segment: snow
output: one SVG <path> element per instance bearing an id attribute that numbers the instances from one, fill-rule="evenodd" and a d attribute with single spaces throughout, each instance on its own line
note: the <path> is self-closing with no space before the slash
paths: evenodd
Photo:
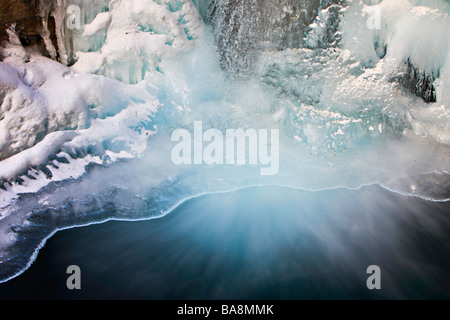
<path id="1" fill-rule="evenodd" d="M 15 40 L 14 29 L 10 33 L 12 43 L 2 50 L 5 57 L 0 63 L 1 103 L 0 141 L 1 161 L 0 180 L 10 180 L 33 166 L 47 165 L 49 156 L 62 150 L 75 158 L 86 151 L 102 158 L 109 152 L 133 157 L 145 152 L 148 136 L 156 134 L 152 120 L 162 104 L 175 107 L 171 121 L 183 123 L 203 112 L 210 100 L 226 99 L 220 103 L 227 116 L 239 109 L 239 116 L 257 109 L 262 120 L 268 112 L 270 121 L 283 122 L 294 113 L 296 120 L 288 126 L 295 128 L 290 136 L 317 152 L 347 146 L 354 139 L 369 133 L 373 138 L 390 132 L 387 124 L 372 115 L 380 113 L 399 123 L 409 118 L 411 134 L 445 144 L 450 141 L 449 125 L 450 29 L 447 3 L 436 0 L 427 5 L 421 1 L 384 0 L 376 5 L 381 15 L 379 28 L 368 27 L 368 19 L 376 10 L 360 1 L 350 1 L 349 7 L 342 10 L 342 47 L 316 66 L 309 63 L 316 53 L 305 49 L 289 50 L 277 55 L 268 49 L 260 63 L 261 73 L 280 56 L 279 65 L 288 68 L 300 64 L 303 68 L 297 90 L 306 98 L 300 106 L 290 102 L 271 111 L 272 98 L 252 84 L 236 91 L 237 100 L 226 102 L 229 98 L 211 45 L 203 22 L 192 1 L 163 1 L 139 0 L 106 2 L 90 6 L 81 0 L 77 3 L 82 9 L 83 26 L 80 32 L 71 34 L 74 46 L 76 62 L 71 68 L 46 58 L 28 53 Z M 422 102 L 402 93 L 400 88 L 389 79 L 407 60 L 424 72 L 440 75 L 435 82 L 437 104 L 428 107 Z M 311 26 L 311 37 L 328 12 L 327 7 Z M 205 16 L 208 3 L 195 1 Z M 385 56 L 381 56 L 375 45 L 387 47 Z M 312 104 L 319 98 L 320 105 Z"/>
<path id="2" fill-rule="evenodd" d="M 57 154 L 60 150 L 68 150 L 73 156 L 81 150 L 89 148 L 100 155 L 116 151 L 104 149 L 109 140 L 111 144 L 120 142 L 123 150 L 116 150 L 120 156 L 114 157 L 116 161 L 144 151 L 147 143 L 140 138 L 144 129 L 138 130 L 157 111 L 159 103 L 149 91 L 153 89 L 146 84 L 132 86 L 106 77 L 90 74 L 80 74 L 65 66 L 50 59 L 36 55 L 29 55 L 12 45 L 4 51 L 5 59 L 0 64 L 1 105 L 0 120 L 0 181 L 11 180 L 26 174 L 32 167 L 47 167 L 50 158 Z M 42 179 L 38 183 L 25 178 L 25 182 L 13 188 L 18 192 L 28 186 L 28 192 L 34 192 L 49 183 L 50 179 Z M 2 197 L 1 207 L 7 205 L 14 196 Z M 47 170 L 57 172 L 48 165 Z M 7 190 L 10 195 L 15 192 Z M 150 131 L 146 131 L 148 139 Z"/>
<path id="3" fill-rule="evenodd" d="M 82 35 L 85 36 L 90 36 L 107 29 L 111 21 L 112 17 L 110 12 L 103 12 L 98 14 L 94 20 L 89 24 L 85 25 L 84 30 Z"/>
<path id="4" fill-rule="evenodd" d="M 73 69 L 79 72 L 88 73 L 98 73 L 128 83 L 136 83 L 143 80 L 148 73 L 159 72 L 159 61 L 193 47 L 203 34 L 203 22 L 197 10 L 191 1 L 185 1 L 179 11 L 170 10 L 169 2 L 158 3 L 151 0 L 131 0 L 129 1 L 117 1 L 112 4 L 109 12 L 100 14 L 89 24 L 85 26 L 83 35 L 77 40 L 81 45 L 89 36 L 107 28 L 104 43 L 97 45 L 101 49 L 91 52 L 77 51 L 78 60 Z"/>

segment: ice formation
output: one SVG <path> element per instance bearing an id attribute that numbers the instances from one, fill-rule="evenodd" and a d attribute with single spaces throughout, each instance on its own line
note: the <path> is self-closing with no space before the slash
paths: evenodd
<path id="1" fill-rule="evenodd" d="M 16 276 L 32 262 L 37 250 L 55 230 L 112 219 L 138 220 L 162 216 L 184 200 L 205 193 L 222 192 L 255 185 L 279 185 L 310 190 L 378 184 L 394 191 L 437 201 L 447 201 L 450 197 L 449 163 L 450 117 L 450 4 L 444 0 L 322 1 L 279 0 L 279 8 L 264 0 L 130 0 L 96 1 L 52 1 L 40 11 L 43 17 L 53 16 L 55 20 L 57 45 L 44 30 L 43 35 L 49 58 L 23 47 L 15 29 L 9 29 L 10 41 L 1 48 L 0 77 L 0 281 Z M 204 128 L 259 128 L 280 130 L 280 171 L 276 177 L 262 177 L 254 166 L 175 166 L 170 160 L 172 131 L 181 128 L 191 128 L 194 121 L 203 121 Z M 69 4 L 81 7 L 81 29 L 70 30 L 67 23 Z"/>

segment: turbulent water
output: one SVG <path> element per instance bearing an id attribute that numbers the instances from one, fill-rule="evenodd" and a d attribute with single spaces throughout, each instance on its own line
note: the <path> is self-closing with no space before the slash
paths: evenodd
<path id="1" fill-rule="evenodd" d="M 0 76 L 1 89 L 0 138 L 0 281 L 17 276 L 28 267 L 47 238 L 58 230 L 112 219 L 138 220 L 162 217 L 187 199 L 206 194 L 226 192 L 252 186 L 275 185 L 313 191 L 338 188 L 357 189 L 364 185 L 378 184 L 389 190 L 434 201 L 448 201 L 450 197 L 450 46 L 450 5 L 447 1 L 391 0 L 378 1 L 226 0 L 137 0 L 97 1 L 66 1 L 55 11 L 66 50 L 59 62 L 40 56 L 21 46 L 14 32 L 10 32 L 10 42 L 1 49 Z M 224 132 L 230 128 L 279 129 L 280 170 L 274 176 L 261 176 L 259 166 L 195 165 L 175 165 L 171 159 L 173 131 L 182 128 L 193 130 L 194 121 L 202 121 L 204 129 L 214 128 Z M 81 7 L 81 29 L 67 29 L 66 4 Z"/>

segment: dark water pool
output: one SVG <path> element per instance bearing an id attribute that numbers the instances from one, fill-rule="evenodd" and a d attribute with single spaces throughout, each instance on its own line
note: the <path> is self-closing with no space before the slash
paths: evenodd
<path id="1" fill-rule="evenodd" d="M 450 299 L 450 203 L 435 203 L 415 198 L 405 197 L 374 186 L 355 191 L 341 189 L 317 192 L 309 192 L 275 187 L 253 188 L 225 194 L 209 195 L 188 201 L 164 218 L 145 222 L 113 222 L 61 231 L 49 239 L 31 268 L 18 277 L 0 285 L 0 299 L 436 299 Z M 78 265 L 81 270 L 81 290 L 68 291 L 66 268 L 71 265 Z M 369 290 L 366 284 L 367 266 L 378 265 L 381 271 L 381 290 Z"/>

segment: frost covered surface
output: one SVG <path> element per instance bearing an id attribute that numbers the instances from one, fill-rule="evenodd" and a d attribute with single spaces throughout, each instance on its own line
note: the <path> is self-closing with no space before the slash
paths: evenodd
<path id="1" fill-rule="evenodd" d="M 189 41 L 201 38 L 203 31 L 203 23 L 199 14 L 192 2 L 174 1 L 160 4 L 156 1 L 141 1 L 134 0 L 113 2 L 108 13 L 101 13 L 89 24 L 84 27 L 84 31 L 78 41 L 81 48 L 93 48 L 84 44 L 87 42 L 100 39 L 95 35 L 104 34 L 106 28 L 106 37 L 102 47 L 97 50 L 87 52 L 77 51 L 78 60 L 73 69 L 83 72 L 97 73 L 129 83 L 136 83 L 145 78 L 147 74 L 151 74 L 160 70 L 159 62 L 169 56 L 192 47 L 195 41 Z"/>
<path id="2" fill-rule="evenodd" d="M 186 199 L 206 193 L 223 192 L 255 185 L 279 185 L 311 190 L 379 184 L 394 191 L 443 202 L 450 198 L 450 92 L 450 4 L 444 1 L 385 0 L 374 4 L 362 1 L 318 1 L 310 6 L 305 2 L 283 1 L 283 12 L 275 14 L 267 2 L 247 1 L 233 7 L 234 12 L 222 12 L 229 1 L 214 0 L 215 11 L 210 1 L 143 0 L 81 1 L 83 28 L 60 39 L 68 42 L 67 61 L 74 58 L 71 66 L 28 52 L 14 41 L 2 48 L 0 67 L 0 208 L 0 280 L 15 276 L 27 267 L 46 238 L 59 229 L 113 219 L 135 220 L 161 217 Z M 192 129 L 193 121 L 203 120 L 204 129 L 215 128 L 223 131 L 230 128 L 280 129 L 280 170 L 277 176 L 261 177 L 258 168 L 251 166 L 174 166 L 170 160 L 172 131 L 179 128 Z M 249 6 L 274 20 L 268 24 L 243 19 Z M 253 70 L 245 79 L 229 77 L 245 67 L 250 60 Z M 428 103 L 419 95 L 432 87 L 434 101 Z M 194 3 L 199 6 L 204 19 L 209 13 L 212 26 L 204 23 Z M 251 48 L 238 46 L 251 38 Z M 303 24 L 297 31 L 294 23 L 300 19 Z M 256 11 L 249 18 L 259 19 Z"/>

